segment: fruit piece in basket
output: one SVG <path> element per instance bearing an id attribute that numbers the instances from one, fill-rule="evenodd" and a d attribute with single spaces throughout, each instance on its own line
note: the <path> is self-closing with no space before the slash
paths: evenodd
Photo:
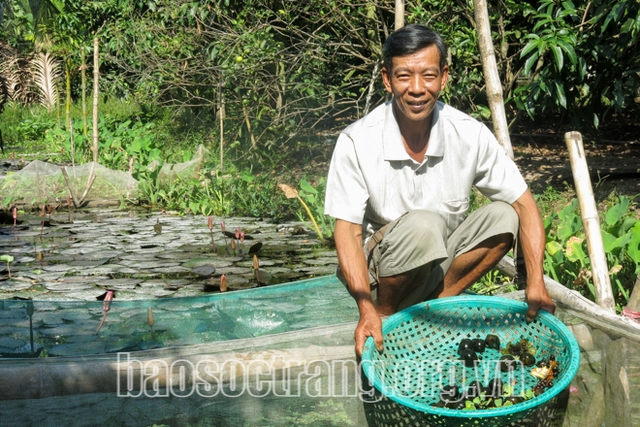
<path id="1" fill-rule="evenodd" d="M 481 353 L 485 351 L 486 345 L 484 340 L 482 339 L 473 339 L 472 342 L 472 349 L 478 353 Z"/>
<path id="2" fill-rule="evenodd" d="M 539 379 L 538 384 L 534 387 L 533 391 L 535 395 L 539 395 L 552 385 L 554 379 L 559 373 L 559 366 L 553 354 L 549 359 L 540 361 L 537 366 L 538 367 L 532 369 L 531 375 Z"/>
<path id="3" fill-rule="evenodd" d="M 534 356 L 528 353 L 526 353 L 520 356 L 520 361 L 526 366 L 533 366 L 536 362 L 536 360 Z"/>
<path id="4" fill-rule="evenodd" d="M 472 350 L 463 350 L 460 354 L 460 360 L 464 361 L 464 365 L 467 367 L 474 367 L 475 365 L 475 361 L 479 359 L 478 358 L 477 354 Z"/>
<path id="5" fill-rule="evenodd" d="M 525 339 L 521 339 L 518 343 L 508 343 L 506 347 L 502 351 L 501 349 L 502 354 L 508 354 L 520 358 L 525 354 L 529 354 L 535 357 L 536 353 L 536 350 L 533 345 L 529 340 Z"/>
<path id="6" fill-rule="evenodd" d="M 521 403 L 526 399 L 524 397 L 517 395 L 512 395 L 510 396 L 509 396 L 504 399 L 505 403 L 508 402 L 512 404 L 516 404 Z"/>
<path id="7" fill-rule="evenodd" d="M 486 396 L 489 397 L 498 398 L 502 396 L 503 384 L 503 383 L 500 377 L 495 377 L 489 381 L 486 388 L 487 390 Z"/>
<path id="8" fill-rule="evenodd" d="M 491 349 L 500 350 L 500 340 L 498 336 L 492 334 L 488 334 L 485 338 L 485 344 L 487 348 Z"/>
<path id="9" fill-rule="evenodd" d="M 458 348 L 458 354 L 461 355 L 463 351 L 469 350 L 473 350 L 472 344 L 472 340 L 467 338 L 460 340 L 460 342 Z"/>
<path id="10" fill-rule="evenodd" d="M 501 357 L 499 362 L 500 366 L 500 370 L 503 372 L 506 372 L 510 370 L 514 370 L 518 368 L 519 361 L 515 360 L 514 356 L 510 355 L 511 354 L 506 354 Z"/>
<path id="11" fill-rule="evenodd" d="M 460 401 L 462 398 L 458 387 L 454 383 L 449 385 L 445 386 L 440 390 L 440 400 L 446 404 Z"/>
<path id="12" fill-rule="evenodd" d="M 465 393 L 465 398 L 468 399 L 473 399 L 477 397 L 482 397 L 482 392 L 485 391 L 484 388 L 480 382 L 481 381 L 473 381 L 473 382 L 469 384 Z"/>

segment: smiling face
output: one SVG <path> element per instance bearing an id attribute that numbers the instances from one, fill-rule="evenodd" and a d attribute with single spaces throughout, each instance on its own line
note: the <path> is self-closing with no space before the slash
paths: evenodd
<path id="1" fill-rule="evenodd" d="M 440 68 L 440 57 L 436 45 L 430 45 L 410 55 L 394 57 L 392 61 L 393 66 L 391 70 L 383 68 L 382 72 L 384 84 L 387 91 L 394 96 L 394 110 L 401 129 L 407 126 L 414 128 L 425 126 L 430 128 L 432 115 L 440 92 L 445 88 L 448 77 L 448 67 Z"/>

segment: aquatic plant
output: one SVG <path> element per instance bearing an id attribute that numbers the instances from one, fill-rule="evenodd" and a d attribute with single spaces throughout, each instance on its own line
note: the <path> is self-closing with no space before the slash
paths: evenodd
<path id="1" fill-rule="evenodd" d="M 10 265 L 12 261 L 13 263 L 14 258 L 13 256 L 4 254 L 6 255 L 0 255 L 0 261 L 3 262 L 7 262 L 8 276 L 10 278 L 12 277 L 11 274 Z"/>
<path id="2" fill-rule="evenodd" d="M 285 196 L 289 199 L 293 198 L 297 198 L 305 210 L 311 221 L 321 242 L 324 244 L 325 240 L 323 234 L 320 230 L 314 216 L 308 206 L 303 200 L 296 189 L 288 185 L 284 184 L 279 184 L 278 187 L 284 192 Z"/>

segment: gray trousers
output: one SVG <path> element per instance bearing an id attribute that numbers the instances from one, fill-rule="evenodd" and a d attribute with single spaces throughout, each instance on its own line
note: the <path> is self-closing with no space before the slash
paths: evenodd
<path id="1" fill-rule="evenodd" d="M 471 213 L 448 237 L 446 223 L 438 214 L 424 210 L 411 211 L 391 223 L 381 241 L 369 254 L 369 274 L 372 287 L 372 298 L 377 298 L 377 285 L 380 277 L 392 276 L 418 269 L 410 291 L 400 303 L 398 311 L 425 300 L 443 280 L 454 258 L 474 248 L 489 238 L 501 234 L 511 234 L 515 238 L 518 232 L 519 217 L 511 205 L 501 202 L 492 202 Z"/>

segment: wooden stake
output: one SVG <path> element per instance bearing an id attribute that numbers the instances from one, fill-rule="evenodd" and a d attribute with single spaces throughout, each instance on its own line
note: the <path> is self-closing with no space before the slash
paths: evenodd
<path id="1" fill-rule="evenodd" d="M 504 104 L 502 87 L 496 61 L 494 48 L 491 35 L 491 31 L 487 4 L 486 0 L 474 0 L 474 7 L 476 26 L 478 35 L 478 39 L 486 85 L 487 96 L 491 112 L 494 133 L 497 139 L 502 146 L 509 157 L 513 160 L 514 156 L 510 139 Z"/>
<path id="2" fill-rule="evenodd" d="M 626 309 L 635 312 L 640 312 L 640 273 L 636 279 L 633 289 L 626 307 Z"/>
<path id="3" fill-rule="evenodd" d="M 592 186 L 584 150 L 582 135 L 578 132 L 574 131 L 565 133 L 565 140 L 569 153 L 573 175 L 587 241 L 588 250 L 596 294 L 596 303 L 605 310 L 615 313 L 615 303 L 612 291 L 602 237 L 598 213 L 593 193 Z"/>

